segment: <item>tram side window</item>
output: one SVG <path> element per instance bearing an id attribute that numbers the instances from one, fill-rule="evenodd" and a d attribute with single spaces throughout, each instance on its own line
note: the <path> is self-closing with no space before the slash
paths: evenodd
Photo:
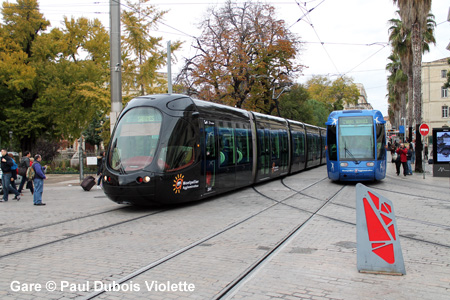
<path id="1" fill-rule="evenodd" d="M 272 156 L 272 160 L 281 158 L 280 157 L 280 153 L 279 136 L 279 130 L 271 130 L 270 133 L 272 150 L 271 152 Z"/>
<path id="2" fill-rule="evenodd" d="M 294 152 L 294 156 L 297 157 L 304 156 L 305 154 L 305 146 L 304 148 L 305 142 L 305 137 L 303 133 L 299 132 L 293 132 Z"/>
<path id="3" fill-rule="evenodd" d="M 259 155 L 260 168 L 260 172 L 263 176 L 269 174 L 270 156 L 270 138 L 269 129 L 264 128 L 264 124 L 258 124 L 258 128 L 262 128 L 257 130 L 259 145 L 260 152 Z"/>
<path id="4" fill-rule="evenodd" d="M 231 166 L 235 164 L 236 158 L 235 148 L 234 131 L 230 123 L 223 124 L 225 123 L 220 121 L 219 126 L 219 140 L 220 162 L 221 167 L 227 166 Z"/>
<path id="5" fill-rule="evenodd" d="M 325 152 L 326 138 L 325 136 L 321 136 L 321 149 L 322 157 L 324 158 L 326 157 Z"/>
<path id="6" fill-rule="evenodd" d="M 178 171 L 179 170 L 187 167 L 193 164 L 195 159 L 195 154 L 196 136 L 194 127 L 186 121 L 180 119 L 175 126 L 168 142 L 168 146 L 161 149 L 158 158 L 158 164 L 159 168 L 168 172 Z"/>
<path id="7" fill-rule="evenodd" d="M 313 153 L 312 152 L 312 138 L 310 134 L 307 134 L 307 161 L 312 160 Z"/>
<path id="8" fill-rule="evenodd" d="M 337 147 L 336 130 L 336 126 L 334 125 L 331 125 L 327 126 L 327 144 L 329 159 L 333 161 L 337 161 Z"/>
<path id="9" fill-rule="evenodd" d="M 281 166 L 284 167 L 287 167 L 289 160 L 289 151 L 288 146 L 289 148 L 288 138 L 288 134 L 286 130 L 279 130 L 280 143 L 281 159 Z M 284 170 L 282 167 L 282 171 L 284 171 Z"/>
<path id="10" fill-rule="evenodd" d="M 235 136 L 236 138 L 236 158 L 238 164 L 246 164 L 251 162 L 252 145 L 251 136 L 251 132 L 248 126 L 244 124 L 236 124 Z"/>
<path id="11" fill-rule="evenodd" d="M 314 136 L 313 134 L 313 147 L 314 159 L 318 159 L 320 156 L 320 139 L 319 135 L 315 134 Z"/>
<path id="12" fill-rule="evenodd" d="M 384 124 L 378 124 L 376 125 L 377 139 L 377 160 L 384 160 L 385 158 L 386 150 L 385 152 L 386 138 L 385 128 Z"/>

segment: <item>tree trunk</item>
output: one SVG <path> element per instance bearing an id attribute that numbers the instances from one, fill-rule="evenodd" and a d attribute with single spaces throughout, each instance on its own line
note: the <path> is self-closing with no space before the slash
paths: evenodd
<path id="1" fill-rule="evenodd" d="M 416 129 L 416 156 L 415 171 L 421 173 L 423 172 L 422 163 L 422 157 L 421 153 L 422 149 L 422 146 L 420 138 L 419 127 L 422 121 L 421 117 L 422 111 L 422 105 L 421 82 L 421 72 L 422 50 L 422 35 L 420 25 L 417 21 L 412 27 L 412 41 L 413 63 L 413 83 L 414 87 L 413 91 L 414 105 L 414 114 Z"/>
<path id="2" fill-rule="evenodd" d="M 423 173 L 424 171 L 422 165 L 423 164 L 422 159 L 422 149 L 423 151 L 422 137 L 419 132 L 421 132 L 419 130 L 420 124 L 417 124 L 416 127 L 416 133 L 415 154 L 416 158 L 415 165 L 415 172 Z"/>
<path id="3" fill-rule="evenodd" d="M 412 141 L 412 136 L 413 120 L 413 111 L 414 107 L 413 92 L 414 88 L 413 81 L 413 75 L 412 68 L 410 68 L 411 71 L 409 72 L 408 77 L 408 110 L 407 123 L 409 135 L 408 134 L 409 140 L 410 141 Z M 406 130 L 405 132 L 405 138 L 406 136 Z"/>

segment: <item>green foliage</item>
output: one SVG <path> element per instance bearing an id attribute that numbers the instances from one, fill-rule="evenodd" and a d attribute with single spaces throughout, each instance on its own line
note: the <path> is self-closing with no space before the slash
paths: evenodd
<path id="1" fill-rule="evenodd" d="M 106 122 L 106 118 L 100 113 L 96 113 L 98 114 L 93 118 L 92 122 L 88 125 L 87 129 L 83 131 L 83 135 L 85 139 L 89 144 L 94 145 L 100 146 L 100 144 L 103 140 L 102 136 L 103 126 L 104 122 Z"/>
<path id="2" fill-rule="evenodd" d="M 49 32 L 44 32 L 51 22 L 44 19 L 35 0 L 18 0 L 17 4 L 4 2 L 2 11 L 4 23 L 0 27 L 0 94 L 3 108 L 0 113 L 0 137 L 7 139 L 9 130 L 14 131 L 14 138 L 19 139 L 22 150 L 31 149 L 40 136 L 45 136 L 48 141 L 64 139 L 72 140 L 80 135 L 96 114 L 107 115 L 110 109 L 109 90 L 105 83 L 109 82 L 109 34 L 98 20 L 90 21 L 84 18 L 65 20 L 63 29 L 56 28 Z"/>
<path id="3" fill-rule="evenodd" d="M 311 98 L 307 89 L 302 85 L 294 85 L 289 92 L 281 96 L 280 105 L 280 111 L 282 117 L 318 126 L 324 127 L 329 114 L 333 110 L 331 106 L 323 102 L 318 101 Z"/>
<path id="4" fill-rule="evenodd" d="M 329 115 L 333 110 L 330 106 L 322 102 L 313 99 L 309 99 L 311 100 L 308 100 L 307 105 L 311 108 L 314 113 L 313 115 L 313 119 L 311 120 L 310 124 L 322 127 L 325 127 L 325 122 L 326 122 Z"/>
<path id="5" fill-rule="evenodd" d="M 149 34 L 151 30 L 157 29 L 157 23 L 168 11 L 158 11 L 156 6 L 147 4 L 150 0 L 140 0 L 137 4 L 127 1 L 127 5 L 132 10 L 122 11 L 122 24 L 124 29 L 122 38 L 123 44 L 122 55 L 123 63 L 122 84 L 123 90 L 127 95 L 125 102 L 134 96 L 151 94 L 156 93 L 167 93 L 167 79 L 157 75 L 157 70 L 161 69 L 166 63 L 167 58 L 165 46 L 161 45 L 162 37 L 154 37 Z M 181 47 L 181 42 L 176 41 L 171 43 L 171 48 L 172 52 Z"/>
<path id="6" fill-rule="evenodd" d="M 308 91 L 304 86 L 300 85 L 294 85 L 289 92 L 282 95 L 280 99 L 280 112 L 282 117 L 303 122 L 310 123 L 313 119 L 313 115 L 314 113 L 311 107 L 307 104 L 310 97 Z"/>
<path id="7" fill-rule="evenodd" d="M 307 89 L 311 96 L 311 98 L 328 106 L 330 110 L 330 112 L 334 110 L 342 110 L 345 104 L 357 104 L 360 95 L 359 90 L 351 78 L 343 76 L 338 78 L 334 81 L 331 81 L 328 77 L 322 76 L 315 76 L 307 82 Z"/>

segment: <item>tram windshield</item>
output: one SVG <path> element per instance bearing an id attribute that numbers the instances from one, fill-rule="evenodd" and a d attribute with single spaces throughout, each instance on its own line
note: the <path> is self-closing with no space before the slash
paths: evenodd
<path id="1" fill-rule="evenodd" d="M 374 132 L 372 117 L 368 116 L 362 116 L 360 117 L 340 117 L 339 120 L 339 159 L 343 161 L 350 161 L 373 160 L 375 159 Z"/>
<path id="2" fill-rule="evenodd" d="M 138 107 L 130 110 L 122 117 L 111 140 L 111 144 L 108 159 L 108 163 L 110 167 L 122 173 L 130 172 L 142 169 L 151 163 L 155 154 L 159 139 L 162 119 L 162 114 L 154 108 L 148 107 Z"/>

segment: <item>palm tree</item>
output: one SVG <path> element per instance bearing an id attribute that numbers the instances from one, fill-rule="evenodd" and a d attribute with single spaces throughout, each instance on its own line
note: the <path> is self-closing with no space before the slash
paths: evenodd
<path id="1" fill-rule="evenodd" d="M 398 53 L 393 52 L 388 58 L 391 61 L 387 64 L 386 69 L 391 73 L 388 77 L 388 90 L 389 92 L 388 97 L 390 105 L 394 112 L 394 118 L 393 123 L 398 127 L 400 123 L 401 118 L 406 116 L 406 102 L 407 82 L 408 76 L 403 72 L 402 67 Z"/>
<path id="2" fill-rule="evenodd" d="M 400 16 L 405 27 L 411 31 L 411 39 L 413 62 L 412 66 L 413 78 L 413 93 L 414 115 L 416 126 L 416 132 L 419 132 L 419 127 L 422 121 L 421 117 L 422 113 L 421 82 L 421 68 L 423 45 L 423 35 L 426 30 L 427 32 L 427 23 L 432 1 L 430 0 L 393 0 L 394 4 L 398 4 Z M 415 172 L 423 172 L 422 165 L 422 159 L 421 155 L 422 151 L 422 144 L 419 138 L 417 139 L 416 148 L 416 157 Z"/>
<path id="3" fill-rule="evenodd" d="M 390 35 L 389 36 L 389 40 L 393 49 L 393 52 L 398 54 L 398 56 L 401 62 L 401 66 L 403 73 L 407 75 L 408 79 L 407 86 L 408 99 L 409 105 L 407 106 L 408 110 L 407 117 L 405 112 L 403 113 L 406 109 L 406 100 L 402 103 L 402 117 L 407 118 L 407 122 L 409 129 L 410 136 L 412 135 L 413 115 L 413 91 L 412 56 L 411 35 L 410 30 L 406 29 L 401 20 L 397 19 L 392 19 L 388 21 L 393 25 L 389 28 Z"/>

